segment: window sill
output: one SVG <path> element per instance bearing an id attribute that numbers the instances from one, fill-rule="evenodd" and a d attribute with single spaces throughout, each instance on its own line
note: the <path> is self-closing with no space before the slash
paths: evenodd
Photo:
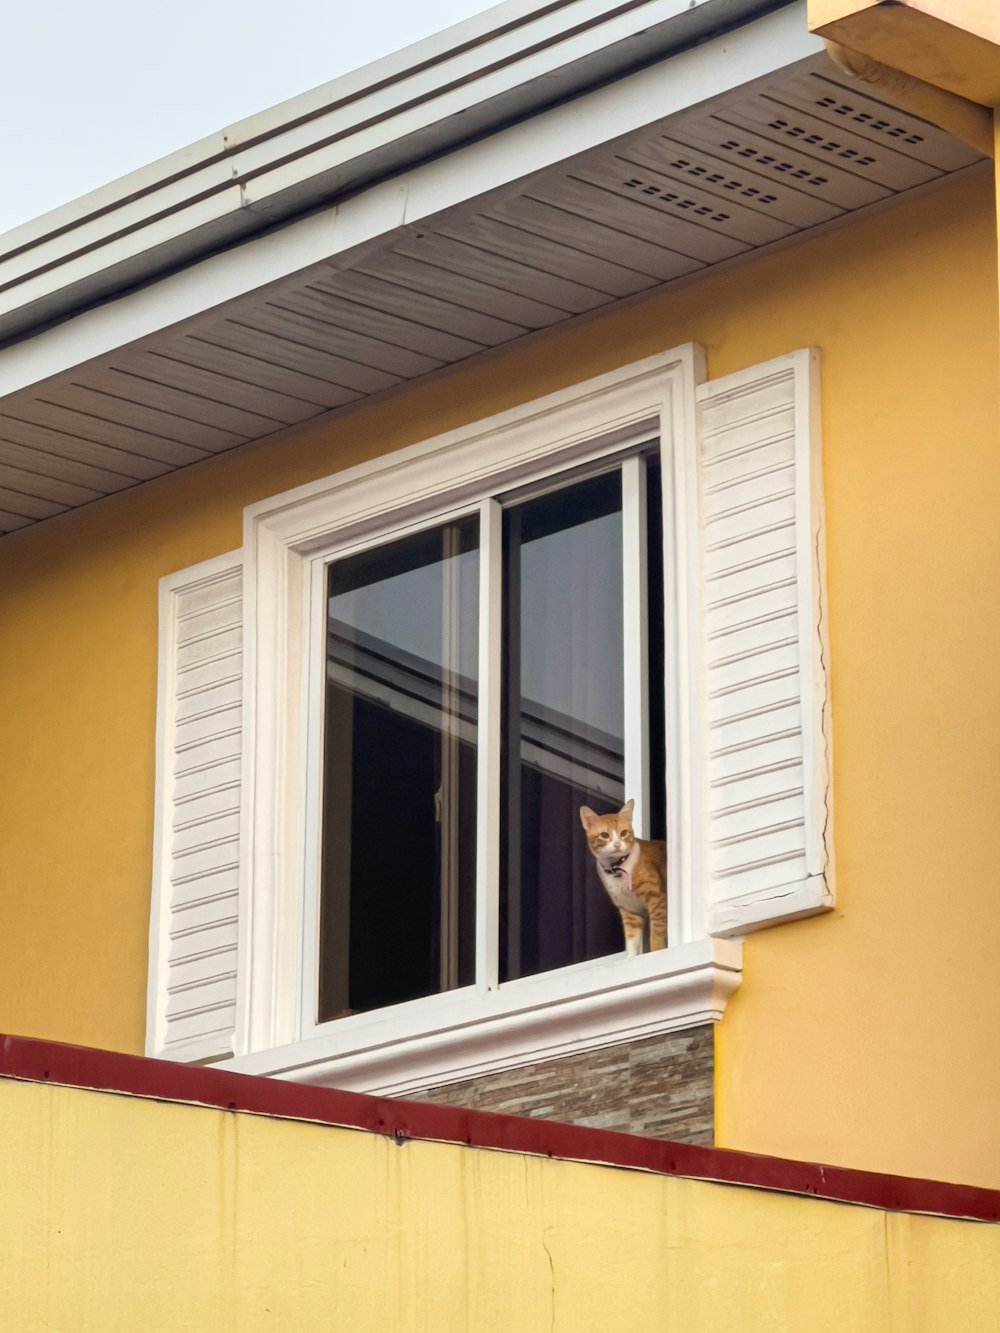
<path id="1" fill-rule="evenodd" d="M 727 1000 L 741 980 L 741 946 L 738 941 L 710 938 L 629 960 L 620 955 L 509 983 L 492 992 L 470 988 L 374 1014 L 357 1015 L 326 1026 L 300 1042 L 233 1058 L 215 1066 L 242 1073 L 274 1076 L 306 1084 L 397 1096 L 417 1096 L 420 1091 L 502 1070 L 720 1020 Z"/>

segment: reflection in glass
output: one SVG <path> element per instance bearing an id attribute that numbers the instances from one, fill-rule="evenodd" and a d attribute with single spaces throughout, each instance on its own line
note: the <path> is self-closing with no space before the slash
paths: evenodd
<path id="1" fill-rule="evenodd" d="M 322 876 L 318 1021 L 418 998 L 474 981 L 479 522 L 471 517 L 334 562 L 329 570 Z"/>

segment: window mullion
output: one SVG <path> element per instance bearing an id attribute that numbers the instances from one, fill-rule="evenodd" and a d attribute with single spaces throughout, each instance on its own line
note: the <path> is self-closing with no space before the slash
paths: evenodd
<path id="1" fill-rule="evenodd" d="M 479 668 L 477 780 L 476 982 L 479 989 L 492 990 L 498 986 L 499 960 L 499 886 L 500 864 L 502 627 L 502 510 L 498 501 L 486 499 L 480 508 Z"/>
<path id="2" fill-rule="evenodd" d="M 442 992 L 457 987 L 459 978 L 459 797 L 460 679 L 459 656 L 460 632 L 460 591 L 457 559 L 460 549 L 459 530 L 453 525 L 448 525 L 442 531 L 442 690 L 440 756 L 441 784 L 439 789 L 441 842 L 441 876 L 439 909 L 440 935 L 439 979 Z"/>
<path id="3" fill-rule="evenodd" d="M 625 751 L 624 770 L 625 798 L 635 800 L 634 825 L 640 837 L 650 837 L 649 745 L 648 724 L 648 641 L 646 465 L 643 457 L 631 457 L 622 464 L 623 640 L 624 670 L 624 733 Z"/>

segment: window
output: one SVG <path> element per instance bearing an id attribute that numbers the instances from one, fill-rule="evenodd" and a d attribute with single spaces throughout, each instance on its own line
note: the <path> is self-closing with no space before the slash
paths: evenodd
<path id="1" fill-rule="evenodd" d="M 485 940 L 481 963 L 492 985 L 617 953 L 623 948 L 619 917 L 599 885 L 579 827 L 578 807 L 619 808 L 629 794 L 639 799 L 638 822 L 646 836 L 665 837 L 663 691 L 647 685 L 663 679 L 662 552 L 658 450 L 653 446 L 623 458 L 611 455 L 582 477 L 579 469 L 481 502 L 476 512 L 375 545 L 329 563 L 317 1017 L 320 1022 L 476 983 L 476 917 L 489 909 L 477 900 L 477 884 L 497 893 L 497 934 Z M 478 832 L 492 817 L 479 803 L 479 662 L 500 679 L 500 843 L 492 849 Z M 501 540 L 481 578 L 480 523 L 500 525 Z M 500 644 L 485 641 L 491 608 L 480 609 L 481 595 L 500 600 Z"/>
<path id="2" fill-rule="evenodd" d="M 719 1018 L 740 973 L 739 934 L 830 906 L 829 783 L 815 356 L 804 352 L 704 385 L 697 349 L 683 347 L 248 509 L 243 550 L 165 580 L 161 605 L 160 747 L 150 1002 L 150 1051 L 191 1059 L 237 1055 L 232 1067 L 393 1093 Z M 601 891 L 575 817 L 580 803 L 609 809 L 634 796 L 641 833 L 668 838 L 668 949 L 626 961 L 617 916 Z M 227 635 L 243 627 L 243 669 Z"/>

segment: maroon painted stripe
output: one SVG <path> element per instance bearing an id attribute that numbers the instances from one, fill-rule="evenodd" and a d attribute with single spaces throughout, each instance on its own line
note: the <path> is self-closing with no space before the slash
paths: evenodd
<path id="1" fill-rule="evenodd" d="M 2 1036 L 0 1040 L 0 1077 L 57 1084 L 353 1128 L 403 1140 L 423 1139 L 643 1170 L 656 1173 L 759 1188 L 885 1209 L 995 1222 L 1000 1221 L 1000 1190 L 856 1170 L 721 1149 L 678 1144 L 610 1131 L 506 1115 L 397 1100 L 291 1083 L 286 1081 L 25 1038 Z"/>

